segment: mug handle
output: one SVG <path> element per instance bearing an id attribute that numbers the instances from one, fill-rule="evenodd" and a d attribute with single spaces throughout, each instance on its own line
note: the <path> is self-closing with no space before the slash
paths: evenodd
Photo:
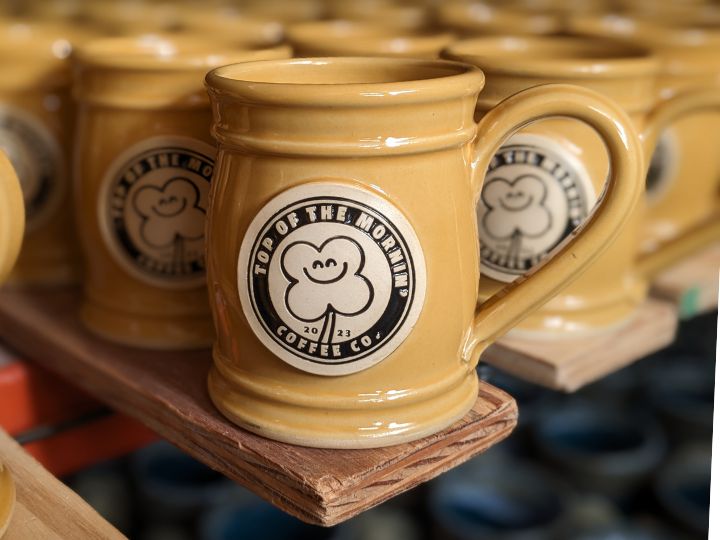
<path id="1" fill-rule="evenodd" d="M 662 102 L 653 109 L 648 117 L 646 127 L 640 135 L 647 161 L 646 170 L 649 166 L 650 159 L 660 136 L 673 122 L 688 114 L 711 110 L 716 110 L 720 113 L 720 89 L 704 89 L 687 91 Z M 650 279 L 654 277 L 663 269 L 699 250 L 716 240 L 720 239 L 720 216 L 714 216 L 696 226 L 681 237 L 666 242 L 654 251 L 640 256 L 637 261 L 638 270 L 646 278 Z"/>
<path id="2" fill-rule="evenodd" d="M 478 136 L 475 143 L 473 165 L 473 189 L 475 204 L 478 202 L 486 171 L 491 159 L 503 143 L 515 132 L 533 122 L 551 117 L 567 117 L 585 122 L 603 138 L 609 154 L 610 172 L 604 191 L 594 212 L 541 264 L 503 288 L 476 308 L 474 322 L 464 348 L 463 358 L 466 362 L 477 361 L 481 352 L 491 343 L 528 315 L 542 306 L 572 281 L 596 259 L 618 235 L 637 205 L 644 186 L 643 157 L 639 138 L 627 114 L 611 100 L 592 90 L 567 84 L 547 84 L 524 90 L 504 100 L 488 112 L 478 124 Z"/>
<path id="3" fill-rule="evenodd" d="M 0 283 L 6 278 L 15 262 L 19 253 L 24 232 L 25 220 L 24 203 L 20 183 L 12 166 L 6 155 L 0 151 Z"/>

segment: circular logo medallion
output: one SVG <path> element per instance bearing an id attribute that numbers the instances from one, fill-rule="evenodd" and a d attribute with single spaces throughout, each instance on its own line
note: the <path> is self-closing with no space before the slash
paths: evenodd
<path id="1" fill-rule="evenodd" d="M 419 317 L 425 298 L 426 274 L 424 257 L 415 232 L 402 213 L 387 200 L 369 191 L 345 184 L 325 182 L 313 182 L 287 190 L 267 203 L 253 220 L 242 242 L 238 262 L 238 288 L 243 310 L 255 334 L 275 355 L 296 368 L 319 375 L 342 375 L 361 371 L 385 359 L 406 339 Z"/>
<path id="2" fill-rule="evenodd" d="M 674 131 L 670 129 L 666 129 L 661 134 L 652 155 L 646 178 L 646 192 L 647 200 L 651 203 L 660 199 L 670 186 L 672 180 L 676 175 L 677 167 L 679 160 L 679 145 Z"/>
<path id="3" fill-rule="evenodd" d="M 481 252 L 482 273 L 499 281 L 510 282 L 524 274 L 540 261 L 581 223 L 588 215 L 596 200 L 592 182 L 581 163 L 557 142 L 549 138 L 535 135 L 523 134 L 514 136 L 496 154 L 490 163 L 477 209 Z"/>
<path id="4" fill-rule="evenodd" d="M 215 149 L 206 143 L 186 137 L 153 137 L 134 145 L 117 158 L 110 167 L 103 182 L 100 200 L 100 214 L 101 230 L 111 252 L 122 267 L 138 279 L 156 286 L 175 289 L 202 286 L 205 281 L 204 230 L 210 183 L 214 165 Z"/>
<path id="5" fill-rule="evenodd" d="M 32 231 L 48 219 L 58 207 L 64 195 L 66 187 L 65 166 L 61 148 L 54 137 L 42 122 L 28 113 L 10 107 L 0 106 L 0 150 L 6 153 L 17 174 L 22 188 L 26 217 L 26 231 Z"/>

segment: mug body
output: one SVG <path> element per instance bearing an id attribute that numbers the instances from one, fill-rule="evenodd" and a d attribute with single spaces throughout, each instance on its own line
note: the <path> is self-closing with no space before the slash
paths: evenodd
<path id="1" fill-rule="evenodd" d="M 647 181 L 647 211 L 643 222 L 641 251 L 646 255 L 661 250 L 664 242 L 687 233 L 696 226 L 717 215 L 720 166 L 714 138 L 706 134 L 720 131 L 720 113 L 706 110 L 686 115 L 671 124 L 660 137 L 649 166 Z M 584 16 L 571 17 L 569 23 L 571 31 L 585 34 L 619 39 L 651 49 L 661 61 L 657 82 L 655 105 L 660 107 L 664 101 L 682 92 L 705 88 L 717 87 L 720 83 L 720 32 L 715 21 L 696 20 L 680 13 L 673 15 L 656 15 L 647 21 L 632 15 Z"/>
<path id="2" fill-rule="evenodd" d="M 89 43 L 77 55 L 76 90 L 79 106 L 76 148 L 78 223 L 85 254 L 86 270 L 82 319 L 89 328 L 103 337 L 129 345 L 165 349 L 178 349 L 210 346 L 213 332 L 205 283 L 204 227 L 216 149 L 210 136 L 211 113 L 202 83 L 205 73 L 218 64 L 256 58 L 287 56 L 286 47 L 255 52 L 227 50 L 226 46 L 180 38 L 110 38 Z"/>
<path id="3" fill-rule="evenodd" d="M 461 359 L 461 350 L 473 318 L 479 273 L 470 177 L 471 143 L 476 133 L 472 110 L 484 80 L 481 71 L 462 64 L 399 59 L 322 58 L 228 66 L 211 72 L 207 79 L 219 147 L 207 229 L 208 279 L 217 334 L 208 388 L 213 401 L 228 418 L 251 431 L 278 440 L 309 446 L 353 448 L 387 446 L 433 434 L 463 416 L 478 398 L 475 368 Z"/>
<path id="4" fill-rule="evenodd" d="M 4 282 L 16 262 L 21 246 L 25 224 L 24 203 L 20 183 L 9 160 L 5 154 L 0 151 L 0 217 L 0 265 L 0 284 Z"/>
<path id="5" fill-rule="evenodd" d="M 10 278 L 10 284 L 20 286 L 53 286 L 70 284 L 78 281 L 81 264 L 79 247 L 74 232 L 75 212 L 72 203 L 70 170 L 75 107 L 70 95 L 71 75 L 69 59 L 73 46 L 85 39 L 84 35 L 63 24 L 4 20 L 0 24 L 0 61 L 7 74 L 0 83 L 0 148 L 6 153 L 18 175 L 23 191 L 27 223 L 21 255 Z"/>
<path id="6" fill-rule="evenodd" d="M 506 284 L 529 272 L 591 216 L 608 176 L 608 154 L 599 136 L 587 125 L 565 118 L 543 120 L 524 128 L 506 142 L 489 165 L 477 211 L 482 268 L 481 297 L 489 297 Z M 472 63 L 482 68 L 488 76 L 486 87 L 479 100 L 476 114 L 478 118 L 503 99 L 517 92 L 540 84 L 561 82 L 585 86 L 615 99 L 626 111 L 637 126 L 642 127 L 645 115 L 652 104 L 658 62 L 648 51 L 602 40 L 562 37 L 494 38 L 490 37 L 460 42 L 446 50 L 447 57 Z M 511 332 L 515 335 L 538 338 L 592 334 L 627 323 L 647 296 L 647 285 L 635 266 L 645 204 L 640 203 L 634 210 L 622 233 L 600 257 L 577 279 L 538 311 L 528 316 Z"/>
<path id="7" fill-rule="evenodd" d="M 662 249 L 664 242 L 691 233 L 693 228 L 709 219 L 720 219 L 720 158 L 717 154 L 717 139 L 708 135 L 720 132 L 720 110 L 702 110 L 687 115 L 674 122 L 661 135 L 652 158 L 647 180 L 647 215 L 644 223 L 642 253 L 652 253 Z M 704 88 L 717 88 L 720 92 L 720 27 L 700 27 L 679 25 L 671 27 L 669 39 L 653 35 L 639 40 L 656 51 L 664 65 L 658 81 L 658 105 L 683 92 Z"/>

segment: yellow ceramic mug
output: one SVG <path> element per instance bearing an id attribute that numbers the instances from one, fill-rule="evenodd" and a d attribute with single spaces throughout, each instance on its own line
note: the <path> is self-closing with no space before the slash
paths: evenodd
<path id="1" fill-rule="evenodd" d="M 547 35 L 554 34 L 562 30 L 562 19 L 559 14 L 548 12 L 537 12 L 531 13 L 518 9 L 508 8 L 504 5 L 500 6 L 477 0 L 447 0 L 438 4 L 437 9 L 437 21 L 440 26 L 465 37 L 485 35 Z"/>
<path id="2" fill-rule="evenodd" d="M 660 17 L 651 22 L 634 16 L 607 15 L 603 16 L 574 16 L 569 21 L 570 30 L 577 33 L 621 39 L 650 49 L 661 59 L 661 66 L 656 87 L 656 102 L 661 103 L 680 93 L 706 88 L 707 108 L 692 114 L 683 114 L 661 134 L 648 175 L 647 197 L 648 207 L 643 226 L 640 264 L 645 274 L 651 276 L 709 241 L 718 239 L 717 231 L 720 214 L 720 156 L 717 152 L 717 134 L 720 130 L 720 113 L 712 103 L 712 94 L 720 95 L 720 26 L 715 22 L 695 21 L 685 16 L 676 16 L 674 22 L 659 23 Z"/>
<path id="3" fill-rule="evenodd" d="M 69 57 L 74 45 L 87 39 L 87 33 L 59 23 L 7 19 L 0 21 L 0 66 L 5 74 L 0 80 L 0 148 L 9 156 L 23 188 L 27 219 L 26 234 L 21 255 L 10 279 L 14 285 L 64 285 L 78 280 L 81 264 L 78 243 L 74 233 L 74 216 L 70 172 L 75 107 L 70 94 L 71 72 Z"/>
<path id="4" fill-rule="evenodd" d="M 461 63 L 387 58 L 321 58 L 239 64 L 216 69 L 207 76 L 219 149 L 213 182 L 207 232 L 208 278 L 217 332 L 209 389 L 213 401 L 228 418 L 251 431 L 278 440 L 318 447 L 377 447 L 420 438 L 442 429 L 466 414 L 477 398 L 476 360 L 487 345 L 543 303 L 587 266 L 615 238 L 641 194 L 641 156 L 637 137 L 623 111 L 597 93 L 567 85 L 538 87 L 508 99 L 475 124 L 472 113 L 485 80 L 481 70 Z M 476 307 L 479 277 L 475 207 L 487 165 L 502 142 L 516 130 L 534 120 L 556 115 L 573 117 L 596 128 L 608 145 L 613 166 L 606 194 L 588 226 L 534 274 Z"/>
<path id="5" fill-rule="evenodd" d="M 506 143 L 491 163 L 478 211 L 483 279 L 481 294 L 485 298 L 533 268 L 591 214 L 608 174 L 607 154 L 602 141 L 588 127 L 568 119 L 558 118 L 528 126 Z M 643 136 L 644 152 L 647 162 L 656 145 L 660 132 L 675 119 L 691 111 L 720 105 L 720 96 L 703 93 L 685 94 L 656 106 L 655 89 L 661 61 L 649 50 L 622 42 L 584 37 L 490 37 L 458 42 L 446 50 L 444 56 L 474 64 L 488 75 L 486 87 L 478 102 L 477 116 L 481 117 L 500 101 L 521 90 L 546 83 L 573 83 L 601 92 L 623 107 Z M 572 336 L 603 331 L 628 321 L 647 296 L 647 283 L 637 263 L 645 205 L 641 202 L 630 211 L 624 231 L 583 275 L 520 325 L 515 332 L 534 337 Z M 534 203 L 523 206 L 534 193 Z"/>
<path id="6" fill-rule="evenodd" d="M 301 23 L 290 27 L 287 32 L 287 38 L 297 57 L 322 56 L 386 56 L 420 58 L 437 58 L 441 51 L 456 39 L 451 33 L 438 31 L 434 32 L 405 31 L 379 24 L 342 20 L 331 20 Z"/>
<path id="7" fill-rule="evenodd" d="M 2 461 L 0 461 L 0 538 L 2 538 L 8 527 L 12 517 L 16 500 L 16 491 L 13 479 L 8 468 L 3 465 Z"/>
<path id="8" fill-rule="evenodd" d="M 85 254 L 86 270 L 82 316 L 87 326 L 100 335 L 128 345 L 170 349 L 209 346 L 213 333 L 205 282 L 204 225 L 215 152 L 210 135 L 211 113 L 202 77 L 211 68 L 228 63 L 268 58 L 289 57 L 289 47 L 239 51 L 204 38 L 146 36 L 142 38 L 117 38 L 94 41 L 78 50 L 75 91 L 79 103 L 78 134 L 76 144 L 76 188 L 79 230 Z"/>
<path id="9" fill-rule="evenodd" d="M 8 275 L 19 254 L 24 230 L 24 221 L 25 217 L 23 197 L 19 181 L 10 162 L 4 153 L 0 152 L 0 283 L 2 283 Z"/>

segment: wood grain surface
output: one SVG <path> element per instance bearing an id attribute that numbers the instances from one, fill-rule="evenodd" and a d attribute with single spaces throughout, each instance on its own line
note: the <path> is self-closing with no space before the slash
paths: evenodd
<path id="1" fill-rule="evenodd" d="M 3 540 L 115 540 L 126 538 L 107 522 L 78 495 L 53 476 L 28 454 L 8 435 L 0 429 L 0 459 L 10 471 L 14 481 L 16 492 L 16 504 Z"/>
<path id="2" fill-rule="evenodd" d="M 307 448 L 280 443 L 252 434 L 229 423 L 213 408 L 206 390 L 206 377 L 211 360 L 209 351 L 163 352 L 133 349 L 113 344 L 93 336 L 84 329 L 78 317 L 79 292 L 74 290 L 35 292 L 4 291 L 0 293 L 0 337 L 23 354 L 61 375 L 115 408 L 138 419 L 174 444 L 206 464 L 245 486 L 275 505 L 307 522 L 323 525 L 336 524 L 438 475 L 480 453 L 509 435 L 517 421 L 516 403 L 507 394 L 481 381 L 477 403 L 467 416 L 443 432 L 416 442 L 378 449 L 358 450 L 330 450 Z"/>

